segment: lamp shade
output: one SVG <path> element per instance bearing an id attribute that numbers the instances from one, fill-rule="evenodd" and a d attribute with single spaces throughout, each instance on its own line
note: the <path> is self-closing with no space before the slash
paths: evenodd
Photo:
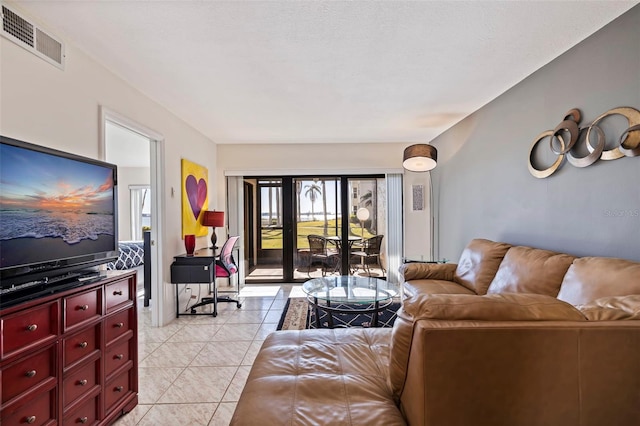
<path id="1" fill-rule="evenodd" d="M 437 164 L 437 149 L 431 145 L 427 144 L 416 144 L 408 147 L 404 150 L 403 161 L 403 167 L 407 170 L 415 172 L 425 172 L 434 169 Z"/>
<path id="2" fill-rule="evenodd" d="M 202 225 L 208 227 L 224 227 L 224 212 L 220 211 L 204 211 L 202 218 Z"/>
<path id="3" fill-rule="evenodd" d="M 359 221 L 365 221 L 369 219 L 369 210 L 366 208 L 362 207 L 357 210 L 356 215 Z"/>

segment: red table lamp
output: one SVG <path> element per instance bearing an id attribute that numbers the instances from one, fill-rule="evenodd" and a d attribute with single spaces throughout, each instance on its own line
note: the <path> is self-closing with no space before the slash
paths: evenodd
<path id="1" fill-rule="evenodd" d="M 211 237 L 212 249 L 217 249 L 216 244 L 217 240 L 217 236 L 215 230 L 216 227 L 224 227 L 224 212 L 220 211 L 204 211 L 202 218 L 202 226 L 212 227 L 213 231 Z"/>

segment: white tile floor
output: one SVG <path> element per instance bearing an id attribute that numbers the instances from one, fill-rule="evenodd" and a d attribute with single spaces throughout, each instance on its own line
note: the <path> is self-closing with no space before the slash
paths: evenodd
<path id="1" fill-rule="evenodd" d="M 228 425 L 252 364 L 263 341 L 276 328 L 287 299 L 293 290 L 295 295 L 300 286 L 284 285 L 254 285 L 243 288 L 241 300 L 244 305 L 239 310 L 234 303 L 218 303 L 218 316 L 182 316 L 165 327 L 157 328 L 151 327 L 150 310 L 139 303 L 139 406 L 116 422 L 116 426 L 143 425 L 154 426 L 203 425 Z"/>

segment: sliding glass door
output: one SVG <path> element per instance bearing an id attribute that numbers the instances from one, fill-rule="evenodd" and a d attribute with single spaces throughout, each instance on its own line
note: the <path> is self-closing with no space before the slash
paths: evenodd
<path id="1" fill-rule="evenodd" d="M 293 280 L 302 280 L 339 270 L 340 260 L 335 246 L 341 234 L 342 219 L 341 202 L 341 179 L 334 177 L 312 178 L 301 177 L 292 179 L 295 190 L 295 207 L 296 213 L 294 223 L 294 259 Z"/>
<path id="2" fill-rule="evenodd" d="M 385 178 L 348 178 L 349 202 L 349 240 L 350 244 L 349 265 L 349 274 L 381 277 L 385 276 L 386 268 L 386 250 L 385 231 L 386 227 Z"/>
<path id="3" fill-rule="evenodd" d="M 283 180 L 279 178 L 257 179 L 257 207 L 259 214 L 257 238 L 257 252 L 256 267 L 252 278 L 265 281 L 281 281 L 284 277 L 283 271 L 284 249 L 284 219 L 282 198 L 283 188 Z"/>
<path id="4" fill-rule="evenodd" d="M 381 176 L 284 176 L 280 177 L 245 177 L 245 187 L 255 188 L 252 196 L 245 195 L 245 200 L 252 200 L 251 204 L 245 202 L 245 217 L 260 217 L 254 221 L 245 219 L 245 235 L 255 235 L 254 240 L 248 242 L 247 247 L 254 247 L 246 257 L 250 260 L 245 282 L 300 282 L 315 277 L 352 274 L 381 277 L 385 275 L 384 236 L 386 210 L 384 201 L 385 179 Z M 246 229 L 250 223 L 255 223 L 255 229 Z"/>

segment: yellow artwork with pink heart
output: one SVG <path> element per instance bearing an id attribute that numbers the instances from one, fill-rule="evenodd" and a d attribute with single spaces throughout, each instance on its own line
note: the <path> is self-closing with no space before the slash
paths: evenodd
<path id="1" fill-rule="evenodd" d="M 201 225 L 201 216 L 208 206 L 208 169 L 202 166 L 185 159 L 181 160 L 182 181 L 181 185 L 182 191 L 182 236 L 192 234 L 199 236 L 204 236 L 208 234 L 208 228 Z"/>

